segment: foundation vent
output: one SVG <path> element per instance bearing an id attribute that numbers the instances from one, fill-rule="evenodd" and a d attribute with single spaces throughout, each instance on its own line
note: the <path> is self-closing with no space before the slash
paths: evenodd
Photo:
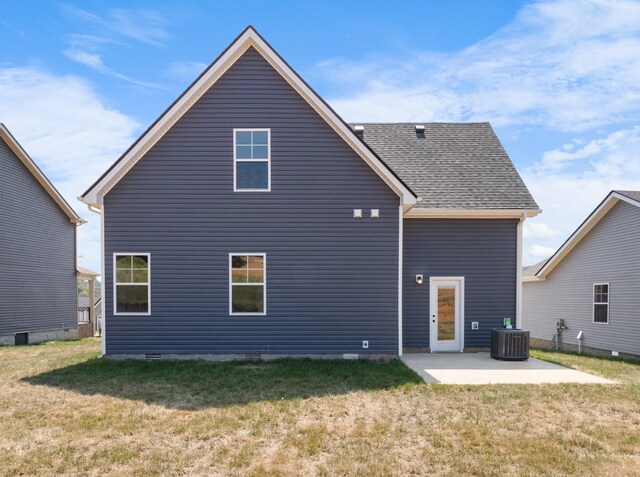
<path id="1" fill-rule="evenodd" d="M 158 353 L 147 353 L 149 354 L 145 354 L 145 359 L 150 360 L 160 360 L 162 357 L 162 355 Z"/>

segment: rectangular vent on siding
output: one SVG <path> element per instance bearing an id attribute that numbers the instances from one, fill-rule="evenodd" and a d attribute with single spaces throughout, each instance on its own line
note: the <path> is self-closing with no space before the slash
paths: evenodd
<path id="1" fill-rule="evenodd" d="M 15 339 L 14 343 L 16 346 L 27 345 L 29 344 L 29 333 L 27 332 L 24 332 L 20 333 L 16 333 L 15 335 Z"/>
<path id="2" fill-rule="evenodd" d="M 162 355 L 158 353 L 147 353 L 149 354 L 145 354 L 145 359 L 150 360 L 157 360 L 161 359 Z"/>

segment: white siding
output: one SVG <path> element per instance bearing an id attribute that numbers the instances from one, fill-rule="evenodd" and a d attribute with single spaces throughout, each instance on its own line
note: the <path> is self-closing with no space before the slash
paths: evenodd
<path id="1" fill-rule="evenodd" d="M 542 282 L 523 282 L 523 323 L 525 328 L 530 330 L 532 337 L 551 340 L 555 332 L 555 320 L 562 318 L 568 328 L 563 334 L 563 342 L 577 345 L 576 337 L 579 331 L 584 331 L 583 346 L 640 355 L 640 208 L 622 201 L 612 208 L 609 212 Z M 593 324 L 593 283 L 610 283 L 609 324 Z"/>

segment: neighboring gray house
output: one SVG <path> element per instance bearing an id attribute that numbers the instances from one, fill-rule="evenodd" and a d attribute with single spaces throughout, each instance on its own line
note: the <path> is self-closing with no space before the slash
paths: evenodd
<path id="1" fill-rule="evenodd" d="M 488 123 L 466 124 L 347 124 L 330 108 L 251 26 L 246 29 L 80 199 L 101 214 L 103 231 L 104 326 L 103 355 L 172 356 L 219 355 L 239 357 L 261 355 L 397 356 L 405 350 L 457 351 L 489 347 L 491 328 L 501 325 L 505 316 L 519 319 L 521 223 L 540 211 Z"/>
<path id="2" fill-rule="evenodd" d="M 76 245 L 76 227 L 83 222 L 48 180 L 3 124 L 0 124 L 0 344 L 25 344 L 51 339 L 73 338 L 77 336 Z"/>
<path id="3" fill-rule="evenodd" d="M 582 331 L 581 347 L 585 352 L 640 356 L 640 192 L 612 191 L 551 258 L 528 268 L 523 274 L 523 324 L 531 333 L 533 345 L 550 346 L 557 332 L 556 321 L 563 320 L 566 328 L 562 330 L 560 341 L 567 350 L 576 350 L 579 343 L 578 336 Z"/>

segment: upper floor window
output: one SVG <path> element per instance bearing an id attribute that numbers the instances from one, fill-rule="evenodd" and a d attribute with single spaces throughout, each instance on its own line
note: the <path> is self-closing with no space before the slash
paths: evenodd
<path id="1" fill-rule="evenodd" d="M 603 323 L 605 324 L 609 322 L 609 284 L 607 283 L 593 284 L 593 323 Z"/>
<path id="2" fill-rule="evenodd" d="M 150 254 L 146 253 L 134 254 L 128 254 L 114 253 L 114 315 L 128 314 L 148 315 L 150 312 Z"/>
<path id="3" fill-rule="evenodd" d="M 271 167 L 270 162 L 270 129 L 234 129 L 234 191 L 252 192 L 263 191 L 270 191 L 271 186 L 270 171 Z"/>

